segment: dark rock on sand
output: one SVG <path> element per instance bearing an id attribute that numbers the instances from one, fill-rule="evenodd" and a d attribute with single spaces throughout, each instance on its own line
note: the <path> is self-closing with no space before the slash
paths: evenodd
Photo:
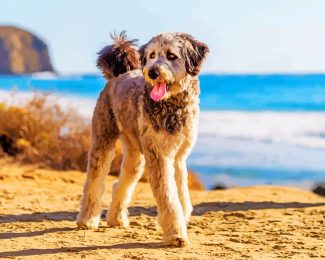
<path id="1" fill-rule="evenodd" d="M 229 188 L 225 185 L 220 183 L 219 183 L 216 184 L 211 187 L 211 190 L 224 190 Z"/>
<path id="2" fill-rule="evenodd" d="M 38 72 L 44 72 L 46 71 L 53 72 L 53 68 L 50 59 L 47 46 L 41 39 L 31 33 L 16 27 L 10 26 L 0 26 L 0 74 L 28 74 Z"/>
<path id="3" fill-rule="evenodd" d="M 325 183 L 320 183 L 318 184 L 317 184 L 313 190 L 313 192 L 321 196 L 325 196 Z"/>

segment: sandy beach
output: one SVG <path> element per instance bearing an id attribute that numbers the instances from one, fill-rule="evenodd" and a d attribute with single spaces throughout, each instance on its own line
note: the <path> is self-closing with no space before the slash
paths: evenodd
<path id="1" fill-rule="evenodd" d="M 88 0 L 14 1 L 1 1 L 0 36 L 0 259 L 46 260 L 69 259 L 134 259 L 138 260 L 271 259 L 325 259 L 325 33 L 325 1 L 252 1 L 92 1 Z M 139 177 L 129 208 L 130 227 L 109 227 L 105 218 L 112 199 L 112 188 L 120 173 L 125 177 L 116 187 L 112 209 L 120 207 L 124 199 L 129 202 L 133 178 Z M 78 228 L 76 221 L 82 199 L 83 205 L 77 224 L 82 228 L 90 215 L 97 215 L 91 226 L 97 227 L 102 177 L 107 171 L 99 227 L 95 229 Z M 159 203 L 159 215 L 167 243 L 185 247 L 175 247 L 164 245 L 162 228 L 158 223 L 157 206 L 149 182 L 149 178 Z M 109 220 L 126 223 L 125 214 L 111 210 Z M 185 185 L 186 169 L 193 211 L 189 221 L 189 195 Z M 92 174 L 83 193 L 87 170 Z M 143 176 L 131 176 L 143 169 Z"/>
<path id="2" fill-rule="evenodd" d="M 0 160 L 0 259 L 153 259 L 237 259 L 241 258 L 254 259 L 289 258 L 297 259 L 325 259 L 325 199 L 310 192 L 294 188 L 270 186 L 259 186 L 231 189 L 220 191 L 192 191 L 191 195 L 194 206 L 194 210 L 188 227 L 191 245 L 182 249 L 165 247 L 161 242 L 162 234 L 157 222 L 155 203 L 148 183 L 139 182 L 130 209 L 130 228 L 113 228 L 107 227 L 103 216 L 99 230 L 78 230 L 74 221 L 77 213 L 85 174 L 75 171 L 62 172 L 40 169 L 35 166 L 21 166 L 5 160 Z M 107 209 L 111 194 L 111 187 L 116 178 L 108 175 L 106 185 L 107 189 L 103 199 L 103 209 Z"/>

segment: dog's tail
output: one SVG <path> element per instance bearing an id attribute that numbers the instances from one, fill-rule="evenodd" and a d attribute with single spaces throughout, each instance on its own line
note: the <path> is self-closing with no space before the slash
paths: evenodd
<path id="1" fill-rule="evenodd" d="M 110 79 L 118 76 L 124 73 L 141 67 L 140 62 L 139 53 L 136 47 L 137 40 L 128 40 L 127 38 L 126 31 L 123 31 L 119 34 L 110 34 L 113 41 L 113 44 L 105 47 L 98 53 L 97 66 L 102 72 L 106 79 Z"/>

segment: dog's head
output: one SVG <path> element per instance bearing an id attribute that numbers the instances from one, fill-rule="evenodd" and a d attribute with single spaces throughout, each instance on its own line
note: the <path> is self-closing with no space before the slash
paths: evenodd
<path id="1" fill-rule="evenodd" d="M 206 44 L 198 41 L 188 34 L 180 33 L 164 33 L 154 37 L 146 44 L 139 49 L 142 68 L 145 80 L 152 87 L 150 95 L 153 100 L 158 101 L 179 93 L 185 91 L 188 84 L 184 84 L 185 82 L 198 75 L 201 66 L 209 50 Z"/>

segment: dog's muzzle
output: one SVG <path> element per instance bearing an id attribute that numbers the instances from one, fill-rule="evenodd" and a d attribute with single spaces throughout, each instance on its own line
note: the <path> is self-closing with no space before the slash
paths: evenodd
<path id="1" fill-rule="evenodd" d="M 155 101 L 159 101 L 163 99 L 166 95 L 167 94 L 168 86 L 173 83 L 174 79 L 172 74 L 167 65 L 165 64 L 156 64 L 150 68 L 144 68 L 144 72 L 143 70 L 144 76 L 146 81 L 150 83 L 150 85 L 154 87 L 153 88 L 150 93 L 150 97 Z"/>
<path id="2" fill-rule="evenodd" d="M 151 69 L 148 71 L 148 74 L 149 78 L 153 80 L 157 79 L 157 77 L 158 77 L 160 73 L 157 67 L 155 67 Z"/>

